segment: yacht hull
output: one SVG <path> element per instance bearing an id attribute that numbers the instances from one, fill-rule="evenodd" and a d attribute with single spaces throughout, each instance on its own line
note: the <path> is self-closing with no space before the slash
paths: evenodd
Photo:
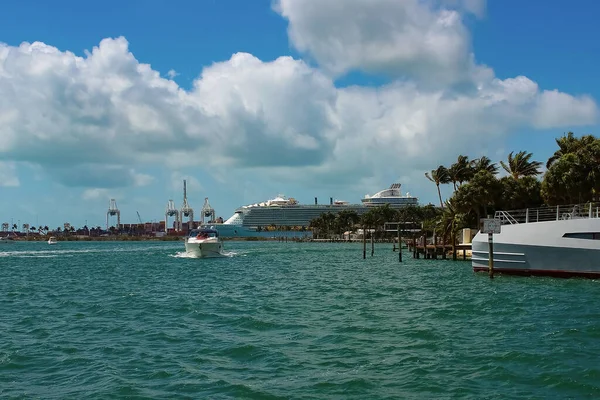
<path id="1" fill-rule="evenodd" d="M 203 258 L 222 257 L 223 247 L 221 241 L 207 240 L 198 240 L 191 238 L 186 240 L 185 247 L 187 253 L 197 258 Z"/>
<path id="2" fill-rule="evenodd" d="M 565 221 L 551 221 L 510 225 L 503 225 L 501 234 L 493 234 L 493 263 L 495 273 L 530 276 L 549 276 L 566 278 L 573 277 L 600 278 L 600 240 L 593 238 L 593 233 L 600 232 L 600 219 L 577 219 Z M 488 235 L 479 232 L 472 241 L 472 267 L 475 272 L 488 271 L 489 255 Z M 589 239 L 570 237 L 579 235 L 590 235 Z"/>

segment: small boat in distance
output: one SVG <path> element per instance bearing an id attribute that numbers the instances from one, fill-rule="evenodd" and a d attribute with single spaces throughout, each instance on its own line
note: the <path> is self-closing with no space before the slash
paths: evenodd
<path id="1" fill-rule="evenodd" d="M 203 228 L 201 229 L 195 229 L 191 230 L 188 236 L 185 240 L 185 247 L 187 253 L 198 258 L 218 257 L 222 256 L 223 246 L 217 230 L 209 228 Z"/>
<path id="2" fill-rule="evenodd" d="M 52 245 L 53 244 L 57 244 L 57 240 L 56 237 L 52 236 L 51 236 L 48 241 L 48 244 Z"/>

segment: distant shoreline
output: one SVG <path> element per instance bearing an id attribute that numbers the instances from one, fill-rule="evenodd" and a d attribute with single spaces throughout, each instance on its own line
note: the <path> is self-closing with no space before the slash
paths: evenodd
<path id="1" fill-rule="evenodd" d="M 117 242 L 115 241 L 124 242 L 139 242 L 143 241 L 146 242 L 150 241 L 159 242 L 175 242 L 184 241 L 185 236 L 165 236 L 161 237 L 147 236 L 107 236 L 103 237 L 93 236 L 77 236 L 57 237 L 55 236 L 58 242 Z M 281 241 L 285 241 L 285 238 L 279 237 L 223 237 L 222 241 Z M 35 237 L 30 236 L 28 237 L 14 237 L 8 242 L 47 242 L 50 236 L 44 237 L 37 236 Z M 287 241 L 311 241 L 308 240 L 293 238 L 287 238 Z"/>
<path id="2" fill-rule="evenodd" d="M 183 242 L 186 236 L 165 236 L 161 237 L 139 236 L 109 236 L 105 237 L 83 236 L 71 236 L 67 237 L 56 237 L 57 241 L 59 242 Z M 338 239 L 315 239 L 307 237 L 295 237 L 275 236 L 271 237 L 249 236 L 247 237 L 223 237 L 222 242 L 277 242 L 286 243 L 290 242 L 331 243 L 363 243 L 362 239 L 346 239 L 342 240 Z M 28 242 L 47 243 L 49 237 L 23 237 L 16 237 L 7 242 Z M 375 240 L 375 243 L 388 243 L 392 244 L 396 242 L 396 238 L 382 239 Z"/>

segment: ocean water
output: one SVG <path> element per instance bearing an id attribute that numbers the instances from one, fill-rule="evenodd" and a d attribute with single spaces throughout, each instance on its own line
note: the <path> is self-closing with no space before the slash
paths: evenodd
<path id="1" fill-rule="evenodd" d="M 600 397 L 600 282 L 594 280 L 511 277 L 473 274 L 469 262 L 414 260 L 406 252 L 400 264 L 389 243 L 376 245 L 375 256 L 363 260 L 361 244 L 251 242 L 226 242 L 227 257 L 216 259 L 193 259 L 183 256 L 183 242 L 61 242 L 53 247 L 43 243 L 0 243 L 0 399 L 165 399 L 301 399 L 574 398 Z"/>

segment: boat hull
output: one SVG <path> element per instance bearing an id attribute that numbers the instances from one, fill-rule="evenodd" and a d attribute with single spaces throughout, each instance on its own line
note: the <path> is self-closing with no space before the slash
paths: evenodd
<path id="1" fill-rule="evenodd" d="M 202 258 L 223 257 L 223 248 L 221 241 L 203 241 L 201 240 L 187 239 L 185 245 L 186 252 L 196 258 Z"/>
<path id="2" fill-rule="evenodd" d="M 533 223 L 509 225 L 502 225 L 502 233 L 493 235 L 493 261 L 494 273 L 529 276 L 546 276 L 566 278 L 573 277 L 600 278 L 600 240 L 567 237 L 563 235 L 586 234 L 600 231 L 600 219 L 583 219 L 567 221 L 552 221 Z M 472 241 L 472 267 L 475 272 L 488 271 L 489 255 L 488 235 L 478 233 Z"/>

